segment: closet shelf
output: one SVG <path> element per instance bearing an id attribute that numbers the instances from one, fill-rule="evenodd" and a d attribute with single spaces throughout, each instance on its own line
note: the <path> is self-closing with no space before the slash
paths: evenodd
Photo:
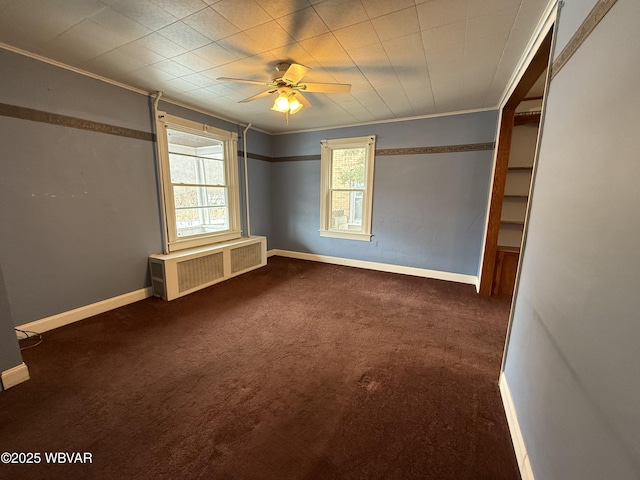
<path id="1" fill-rule="evenodd" d="M 497 248 L 498 250 L 508 252 L 516 253 L 520 253 L 520 247 L 506 246 L 502 245 L 498 245 Z"/>

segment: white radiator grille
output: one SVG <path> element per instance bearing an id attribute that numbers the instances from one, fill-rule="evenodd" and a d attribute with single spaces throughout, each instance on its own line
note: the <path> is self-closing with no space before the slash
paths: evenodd
<path id="1" fill-rule="evenodd" d="M 262 245 L 258 243 L 231 249 L 231 273 L 237 273 L 246 269 L 260 265 L 262 261 Z"/>
<path id="2" fill-rule="evenodd" d="M 183 261 L 177 263 L 178 283 L 178 292 L 184 292 L 203 284 L 211 282 L 224 277 L 224 272 L 223 255 L 220 251 L 219 253 Z"/>
<path id="3" fill-rule="evenodd" d="M 151 255 L 149 259 L 151 278 L 154 295 L 167 300 L 171 300 L 256 268 L 266 265 L 266 238 L 256 236 L 224 243 L 161 255 Z"/>

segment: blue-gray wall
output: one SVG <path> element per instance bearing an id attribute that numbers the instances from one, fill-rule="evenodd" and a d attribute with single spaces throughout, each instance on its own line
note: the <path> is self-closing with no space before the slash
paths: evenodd
<path id="1" fill-rule="evenodd" d="M 0 260 L 14 325 L 19 325 L 137 290 L 149 285 L 147 258 L 149 254 L 162 252 L 162 242 L 154 147 L 153 142 L 4 116 L 0 116 L 0 225 Z M 153 132 L 150 99 L 146 96 L 45 63 L 0 49 L 0 103 L 74 117 L 147 132 Z M 268 162 L 249 158 L 250 193 L 257 198 L 252 204 L 252 234 L 270 234 L 270 172 Z M 161 102 L 159 107 L 170 113 L 242 134 L 243 127 L 168 103 Z M 270 136 L 251 130 L 247 134 L 249 151 L 268 156 L 271 147 Z M 240 176 L 244 223 L 244 169 L 240 161 Z"/>
<path id="2" fill-rule="evenodd" d="M 504 372 L 508 383 L 535 479 L 630 480 L 640 478 L 640 316 L 638 305 L 640 234 L 640 116 L 640 3 L 636 0 L 619 0 L 550 84 L 536 177 L 532 193 L 530 218 Z M 582 2 L 566 2 L 559 18 L 558 31 L 562 39 L 570 38 L 589 12 Z"/>
<path id="3" fill-rule="evenodd" d="M 146 256 L 161 248 L 153 142 L 2 116 L 0 120 L 0 158 L 3 173 L 0 177 L 0 258 L 14 323 L 18 325 L 140 289 L 149 285 Z M 0 49 L 0 102 L 151 132 L 150 116 L 147 97 L 93 79 L 12 53 Z"/>
<path id="4" fill-rule="evenodd" d="M 272 168 L 273 195 L 272 208 L 273 224 L 271 248 L 377 262 L 477 276 L 484 230 L 493 150 L 435 154 L 387 155 L 376 156 L 375 167 L 372 227 L 373 240 L 369 242 L 320 237 L 320 160 L 296 160 L 275 163 Z M 272 153 L 275 158 L 308 155 L 320 155 L 320 141 L 326 139 L 376 135 L 376 149 L 384 149 L 459 145 L 494 142 L 496 133 L 497 112 L 492 111 L 417 120 L 275 136 Z"/>

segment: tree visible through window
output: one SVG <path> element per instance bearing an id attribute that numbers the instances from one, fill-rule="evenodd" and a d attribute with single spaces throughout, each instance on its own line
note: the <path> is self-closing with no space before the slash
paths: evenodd
<path id="1" fill-rule="evenodd" d="M 360 137 L 350 139 L 326 140 L 322 142 L 322 188 L 323 196 L 321 208 L 322 217 L 321 222 L 321 235 L 334 237 L 364 240 L 370 240 L 372 187 L 373 171 L 373 161 L 375 146 L 375 137 Z"/>

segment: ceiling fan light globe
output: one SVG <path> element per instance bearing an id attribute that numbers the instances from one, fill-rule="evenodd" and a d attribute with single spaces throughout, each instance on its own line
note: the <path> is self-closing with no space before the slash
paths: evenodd
<path id="1" fill-rule="evenodd" d="M 274 103 L 273 110 L 279 111 L 281 112 L 285 112 L 289 111 L 290 106 L 289 104 L 289 100 L 287 96 L 283 94 L 280 94 L 276 99 Z"/>
<path id="2" fill-rule="evenodd" d="M 289 110 L 290 114 L 294 114 L 300 110 L 301 110 L 303 106 L 294 96 L 289 103 Z"/>

